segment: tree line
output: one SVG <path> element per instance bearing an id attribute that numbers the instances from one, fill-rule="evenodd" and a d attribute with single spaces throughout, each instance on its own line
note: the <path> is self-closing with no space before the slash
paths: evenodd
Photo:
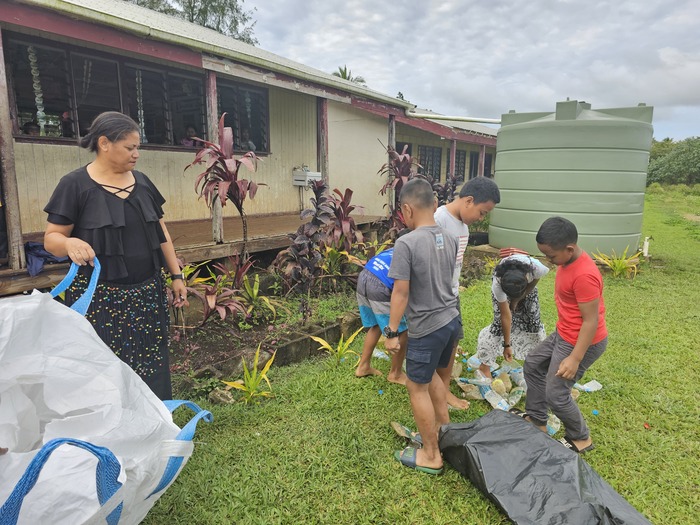
<path id="1" fill-rule="evenodd" d="M 700 137 L 692 137 L 679 141 L 674 141 L 668 137 L 660 141 L 653 139 L 651 148 L 649 165 L 647 175 L 647 185 L 656 182 L 663 184 L 686 184 L 691 185 L 700 183 Z"/>

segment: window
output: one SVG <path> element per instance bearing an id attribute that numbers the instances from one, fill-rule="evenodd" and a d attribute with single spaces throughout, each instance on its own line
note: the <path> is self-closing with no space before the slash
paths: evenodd
<path id="1" fill-rule="evenodd" d="M 15 100 L 17 111 L 17 125 L 21 133 L 48 137 L 75 136 L 72 126 L 67 57 L 65 51 L 14 41 L 10 41 L 6 49 L 6 61 L 13 80 Z M 65 113 L 65 124 L 61 121 Z"/>
<path id="2" fill-rule="evenodd" d="M 95 117 L 104 111 L 121 111 L 119 75 L 118 62 L 95 57 L 72 53 L 71 57 L 76 106 L 80 136 L 85 135 Z"/>
<path id="3" fill-rule="evenodd" d="M 193 127 L 197 136 L 206 139 L 207 135 L 206 131 L 203 89 L 203 83 L 201 78 L 190 77 L 182 75 L 169 74 L 167 87 L 171 102 L 172 122 L 172 127 L 175 137 L 175 144 L 181 144 L 182 139 L 186 137 L 186 131 L 188 127 Z"/>
<path id="4" fill-rule="evenodd" d="M 104 111 L 122 111 L 130 115 L 139 125 L 143 144 L 166 145 L 179 144 L 189 126 L 195 127 L 197 137 L 206 138 L 203 77 L 115 56 L 37 38 L 30 41 L 23 35 L 10 35 L 7 39 L 5 58 L 9 77 L 12 83 L 11 99 L 16 105 L 15 131 L 43 137 L 71 137 L 84 136 L 95 117 Z M 267 91 L 240 88 L 241 109 L 237 111 L 242 121 L 262 147 L 267 148 Z"/>
<path id="5" fill-rule="evenodd" d="M 418 162 L 422 167 L 421 173 L 431 176 L 435 180 L 440 180 L 441 172 L 441 166 L 442 148 L 430 146 L 418 146 Z"/>
<path id="6" fill-rule="evenodd" d="M 239 85 L 220 82 L 217 85 L 219 114 L 226 113 L 225 126 L 232 128 L 234 136 L 234 149 L 238 151 L 246 151 L 269 152 L 269 119 L 268 94 L 266 90 L 254 88 L 246 85 Z"/>
<path id="7" fill-rule="evenodd" d="M 451 157 L 448 153 L 447 160 L 447 173 L 456 175 L 457 182 L 463 182 L 465 177 L 466 169 L 466 151 L 462 150 L 456 150 L 455 155 L 455 160 L 456 168 L 453 174 L 450 165 Z"/>
<path id="8" fill-rule="evenodd" d="M 408 146 L 407 147 L 406 152 L 408 155 L 412 155 L 412 147 L 411 143 L 401 142 L 396 142 L 396 150 L 399 154 L 403 154 L 404 147 Z"/>
<path id="9" fill-rule="evenodd" d="M 479 156 L 479 152 L 472 151 L 469 153 L 470 157 L 469 174 L 469 178 L 471 179 L 478 176 Z"/>
<path id="10" fill-rule="evenodd" d="M 163 72 L 150 71 L 139 67 L 126 66 L 125 71 L 125 79 L 126 91 L 125 110 L 139 125 L 142 143 L 161 144 L 172 144 L 172 135 L 167 116 L 168 111 L 165 94 L 165 81 Z"/>
<path id="11" fill-rule="evenodd" d="M 488 153 L 485 154 L 484 171 L 484 176 L 488 177 L 492 177 L 492 158 L 493 158 L 492 154 Z"/>

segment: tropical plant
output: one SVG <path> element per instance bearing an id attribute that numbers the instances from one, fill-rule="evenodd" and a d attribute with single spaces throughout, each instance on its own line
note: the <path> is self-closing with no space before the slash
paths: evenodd
<path id="1" fill-rule="evenodd" d="M 357 206 L 350 204 L 353 193 L 352 189 L 346 188 L 343 194 L 336 188 L 329 196 L 329 203 L 333 211 L 334 216 L 334 220 L 328 227 L 328 242 L 334 247 L 339 249 L 341 248 L 348 252 L 350 251 L 353 244 L 363 241 L 363 235 L 358 229 L 351 213 Z"/>
<path id="2" fill-rule="evenodd" d="M 238 290 L 243 286 L 243 281 L 247 274 L 253 265 L 253 261 L 251 257 L 242 257 L 238 253 L 228 256 L 228 264 L 216 263 L 212 266 L 226 277 L 226 281 L 231 288 Z"/>
<path id="3" fill-rule="evenodd" d="M 455 198 L 457 193 L 456 189 L 458 182 L 458 178 L 451 174 L 448 174 L 444 183 L 439 182 L 439 177 L 434 177 L 430 180 L 432 188 L 438 199 L 438 206 L 441 206 L 453 201 Z"/>
<path id="4" fill-rule="evenodd" d="M 347 64 L 341 67 L 339 66 L 337 71 L 333 71 L 332 75 L 349 81 L 361 85 L 366 86 L 366 82 L 364 78 L 360 76 L 353 76 L 351 70 L 347 68 Z"/>
<path id="5" fill-rule="evenodd" d="M 277 307 L 285 307 L 279 300 L 263 295 L 260 291 L 259 275 L 256 274 L 252 283 L 247 274 L 243 278 L 243 283 L 237 294 L 236 298 L 246 308 L 246 320 L 250 323 L 255 324 L 260 320 L 266 321 L 271 313 L 273 321 L 277 315 Z"/>
<path id="6" fill-rule="evenodd" d="M 195 183 L 195 189 L 211 209 L 214 207 L 217 199 L 222 207 L 230 200 L 241 216 L 243 232 L 243 255 L 247 258 L 248 223 L 244 208 L 244 204 L 246 197 L 253 199 L 261 185 L 251 180 L 239 178 L 240 167 L 244 166 L 253 173 L 256 169 L 257 158 L 253 152 L 248 152 L 236 159 L 233 153 L 234 141 L 232 128 L 223 126 L 226 113 L 222 113 L 218 127 L 219 144 L 200 139 L 205 146 L 197 152 L 195 158 L 184 170 L 196 165 L 206 164 L 205 170 L 197 176 Z M 214 240 L 218 243 L 223 243 L 223 218 L 219 216 L 219 238 Z"/>
<path id="7" fill-rule="evenodd" d="M 668 146 L 665 154 L 660 155 L 650 162 L 648 170 L 647 184 L 658 182 L 666 184 L 686 184 L 691 185 L 700 183 L 700 137 L 691 137 L 677 143 L 672 147 Z"/>
<path id="8" fill-rule="evenodd" d="M 639 258 L 642 252 L 640 251 L 630 256 L 627 255 L 629 246 L 628 245 L 619 257 L 613 249 L 611 255 L 607 255 L 602 253 L 592 253 L 594 259 L 610 270 L 613 277 L 620 278 L 632 278 L 636 277 L 638 270 Z"/>
<path id="9" fill-rule="evenodd" d="M 349 348 L 356 337 L 363 329 L 362 327 L 357 330 L 345 340 L 344 339 L 343 335 L 341 335 L 339 342 L 334 346 L 329 343 L 323 338 L 315 336 L 310 336 L 310 338 L 320 344 L 319 350 L 324 349 L 334 360 L 336 365 L 337 365 L 344 361 L 349 355 L 353 355 L 357 356 L 358 354 Z"/>
<path id="10" fill-rule="evenodd" d="M 315 181 L 310 184 L 315 196 L 311 200 L 312 207 L 301 212 L 300 219 L 305 222 L 298 229 L 296 233 L 288 235 L 293 242 L 288 249 L 280 251 L 273 264 L 281 270 L 289 289 L 297 288 L 301 294 L 309 294 L 316 277 L 321 273 L 321 264 L 323 259 L 322 248 L 326 242 L 328 237 L 326 232 L 328 227 L 334 221 L 334 215 L 328 192 L 328 185 L 322 181 Z"/>
<path id="11" fill-rule="evenodd" d="M 229 313 L 233 314 L 238 313 L 245 315 L 247 314 L 245 306 L 239 301 L 235 295 L 236 291 L 222 284 L 226 278 L 224 275 L 217 275 L 211 284 L 204 284 L 191 289 L 192 293 L 202 302 L 203 308 L 203 318 L 200 326 L 202 326 L 216 313 L 222 320 L 226 318 Z"/>
<path id="12" fill-rule="evenodd" d="M 356 256 L 357 261 L 355 264 L 361 263 L 363 266 L 370 259 L 383 251 L 392 247 L 394 241 L 388 240 L 381 242 L 375 239 L 371 241 L 359 243 L 353 246 L 353 251 Z"/>
<path id="13" fill-rule="evenodd" d="M 407 152 L 408 146 L 407 143 L 400 154 L 391 146 L 385 147 L 390 160 L 383 165 L 377 174 L 388 177 L 378 193 L 385 196 L 388 192 L 392 193 L 389 203 L 389 216 L 385 219 L 377 221 L 378 230 L 382 233 L 382 240 L 395 240 L 399 232 L 407 227 L 400 209 L 399 196 L 403 185 L 418 174 L 417 170 L 421 167 Z"/>
<path id="14" fill-rule="evenodd" d="M 345 251 L 326 245 L 323 254 L 323 260 L 321 264 L 323 282 L 322 283 L 322 288 L 337 292 L 344 280 L 348 279 L 352 281 L 357 276 L 357 272 L 348 274 L 351 265 L 355 265 L 361 269 L 364 265 L 364 261 Z"/>
<path id="15" fill-rule="evenodd" d="M 241 399 L 245 404 L 256 403 L 263 397 L 270 397 L 273 395 L 271 385 L 269 380 L 267 374 L 274 360 L 276 353 L 274 353 L 265 365 L 262 370 L 258 370 L 258 366 L 260 350 L 259 344 L 254 357 L 252 369 L 248 369 L 245 358 L 242 358 L 243 371 L 244 375 L 243 379 L 231 382 L 227 381 L 223 381 L 227 386 L 242 391 L 243 395 Z M 264 385 L 263 381 L 267 384 L 268 390 L 264 389 Z"/>

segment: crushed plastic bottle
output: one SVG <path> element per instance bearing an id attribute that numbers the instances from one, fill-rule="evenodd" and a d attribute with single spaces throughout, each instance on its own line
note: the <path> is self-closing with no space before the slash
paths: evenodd
<path id="1" fill-rule="evenodd" d="M 602 384 L 596 380 L 592 380 L 582 385 L 578 383 L 574 383 L 574 387 L 584 392 L 594 392 L 602 389 Z"/>
<path id="2" fill-rule="evenodd" d="M 512 382 L 508 373 L 504 372 L 502 372 L 498 374 L 497 379 L 501 380 L 503 383 L 505 387 L 506 392 L 510 392 L 513 386 Z"/>
<path id="3" fill-rule="evenodd" d="M 507 394 L 505 385 L 501 379 L 499 378 L 495 378 L 491 383 L 491 388 L 498 394 L 503 397 Z"/>
<path id="4" fill-rule="evenodd" d="M 560 430 L 561 426 L 561 422 L 554 414 L 550 414 L 547 422 L 546 427 L 548 435 L 553 436 Z"/>
<path id="5" fill-rule="evenodd" d="M 481 364 L 480 360 L 476 357 L 476 353 L 475 355 L 473 355 L 467 359 L 467 365 L 470 370 L 478 369 Z"/>
<path id="6" fill-rule="evenodd" d="M 514 386 L 510 392 L 508 398 L 508 404 L 512 407 L 516 405 L 520 400 L 526 391 L 520 386 Z"/>
<path id="7" fill-rule="evenodd" d="M 511 370 L 509 374 L 514 384 L 523 388 L 526 393 L 527 387 L 524 376 L 524 372 L 522 367 Z"/>
<path id="8" fill-rule="evenodd" d="M 376 348 L 375 348 L 372 354 L 373 357 L 385 360 L 390 360 L 391 358 L 387 353 L 383 351 Z"/>
<path id="9" fill-rule="evenodd" d="M 510 407 L 507 401 L 490 387 L 488 386 L 480 386 L 479 389 L 484 399 L 488 401 L 491 406 L 495 409 L 499 409 L 504 411 L 508 411 Z"/>
<path id="10" fill-rule="evenodd" d="M 468 383 L 473 384 L 479 386 L 489 386 L 492 382 L 491 378 L 486 376 L 478 369 L 474 373 L 474 378 L 467 379 Z"/>

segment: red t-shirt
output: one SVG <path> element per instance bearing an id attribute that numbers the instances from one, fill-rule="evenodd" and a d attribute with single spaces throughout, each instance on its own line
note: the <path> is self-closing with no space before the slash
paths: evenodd
<path id="1" fill-rule="evenodd" d="M 557 307 L 558 319 L 556 327 L 560 336 L 570 344 L 575 345 L 582 325 L 582 318 L 578 303 L 586 303 L 599 298 L 598 313 L 598 326 L 592 344 L 598 343 L 608 335 L 605 320 L 605 309 L 603 297 L 603 282 L 601 274 L 595 263 L 587 253 L 583 252 L 573 263 L 566 266 L 558 266 L 555 279 L 555 302 Z"/>

